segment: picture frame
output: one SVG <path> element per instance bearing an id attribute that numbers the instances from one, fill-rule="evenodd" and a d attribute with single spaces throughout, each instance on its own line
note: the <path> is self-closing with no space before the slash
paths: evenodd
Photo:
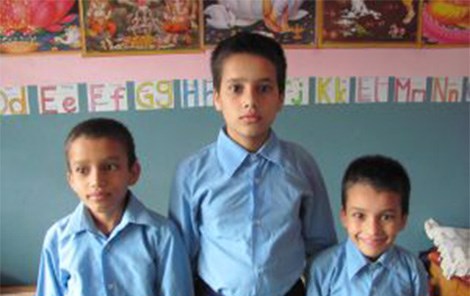
<path id="1" fill-rule="evenodd" d="M 54 0 L 48 1 L 26 0 L 21 1 L 7 0 L 2 0 L 0 3 L 0 54 L 12 55 L 17 54 L 58 53 L 76 52 L 81 50 L 81 42 L 79 18 L 79 5 L 78 0 Z"/>
<path id="2" fill-rule="evenodd" d="M 318 11 L 318 42 L 320 48 L 341 47 L 345 48 L 364 47 L 419 47 L 420 41 L 420 0 L 386 0 L 382 1 L 364 0 L 320 0 Z"/>
<path id="3" fill-rule="evenodd" d="M 212 48 L 220 41 L 241 31 L 247 31 L 260 33 L 271 37 L 277 40 L 283 47 L 292 48 L 311 48 L 316 46 L 316 11 L 317 1 L 311 0 L 294 0 L 288 1 L 262 0 L 202 0 L 202 13 L 204 32 L 204 48 Z"/>
<path id="4" fill-rule="evenodd" d="M 200 0 L 80 0 L 80 6 L 83 44 L 82 51 L 84 56 L 115 55 L 154 54 L 198 52 L 202 50 L 202 43 L 200 11 Z"/>

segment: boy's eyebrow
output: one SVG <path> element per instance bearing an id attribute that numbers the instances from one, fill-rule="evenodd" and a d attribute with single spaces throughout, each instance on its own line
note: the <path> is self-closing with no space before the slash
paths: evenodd
<path id="1" fill-rule="evenodd" d="M 225 82 L 230 83 L 239 82 L 243 82 L 254 81 L 259 83 L 260 82 L 268 82 L 272 83 L 274 82 L 272 78 L 269 77 L 252 80 L 248 79 L 249 78 L 245 78 L 241 77 L 243 78 L 229 78 L 225 80 Z"/>
<path id="2" fill-rule="evenodd" d="M 87 161 L 83 160 L 69 160 L 69 163 L 72 165 L 82 165 L 87 163 Z"/>
<path id="3" fill-rule="evenodd" d="M 113 161 L 117 161 L 121 159 L 121 157 L 117 156 L 110 156 L 112 157 L 108 157 L 102 160 L 101 162 Z M 73 165 L 78 165 L 90 163 L 89 162 L 88 160 L 77 160 L 75 161 L 71 161 L 69 162 Z"/>
<path id="4" fill-rule="evenodd" d="M 123 157 L 117 156 L 112 156 L 110 157 L 106 157 L 108 158 L 104 159 L 105 161 L 112 160 L 119 160 Z"/>
<path id="5" fill-rule="evenodd" d="M 389 213 L 396 213 L 397 211 L 397 209 L 393 208 L 389 208 L 391 209 L 385 209 L 379 212 L 380 214 Z M 365 212 L 367 212 L 367 210 L 363 208 L 357 207 L 351 207 L 350 210 Z"/>
<path id="6" fill-rule="evenodd" d="M 352 207 L 348 210 L 362 211 L 367 211 L 365 209 L 358 207 Z"/>

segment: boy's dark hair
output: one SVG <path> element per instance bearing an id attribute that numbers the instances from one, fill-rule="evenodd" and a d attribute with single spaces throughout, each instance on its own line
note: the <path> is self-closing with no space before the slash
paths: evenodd
<path id="1" fill-rule="evenodd" d="M 346 209 L 347 196 L 347 190 L 355 184 L 360 183 L 370 185 L 377 190 L 393 192 L 399 194 L 401 198 L 401 206 L 403 215 L 407 215 L 409 210 L 410 182 L 408 175 L 404 167 L 396 160 L 380 155 L 371 155 L 358 158 L 349 164 L 343 177 L 342 184 L 342 205 L 343 209 Z"/>
<path id="2" fill-rule="evenodd" d="M 107 118 L 94 118 L 92 119 L 86 120 L 76 125 L 69 133 L 65 141 L 65 150 L 67 162 L 67 166 L 69 167 L 68 158 L 68 154 L 71 143 L 81 136 L 94 139 L 101 138 L 107 138 L 115 140 L 121 143 L 127 152 L 129 169 L 135 163 L 137 159 L 135 151 L 135 144 L 132 135 L 126 126 L 122 123 L 116 120 Z"/>
<path id="3" fill-rule="evenodd" d="M 286 81 L 286 74 L 287 64 L 283 49 L 279 43 L 274 39 L 257 33 L 241 32 L 218 43 L 211 56 L 211 69 L 213 80 L 213 86 L 215 90 L 220 91 L 222 75 L 223 65 L 227 58 L 235 54 L 250 54 L 259 56 L 267 59 L 275 66 L 277 82 L 280 95 L 284 93 Z"/>

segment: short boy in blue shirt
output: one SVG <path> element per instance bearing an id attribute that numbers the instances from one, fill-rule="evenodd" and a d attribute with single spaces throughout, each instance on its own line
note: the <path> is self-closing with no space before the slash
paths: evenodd
<path id="1" fill-rule="evenodd" d="M 193 295 L 193 286 L 190 267 L 185 247 L 176 229 L 170 221 L 145 207 L 132 193 L 128 187 L 137 183 L 141 170 L 135 152 L 134 141 L 128 129 L 121 123 L 113 119 L 98 118 L 87 120 L 75 126 L 69 134 L 65 143 L 68 182 L 79 198 L 81 202 L 72 213 L 54 224 L 48 231 L 45 238 L 41 257 L 37 287 L 37 296 L 92 296 L 96 295 L 121 296 L 125 295 L 160 296 L 184 296 Z"/>
<path id="2" fill-rule="evenodd" d="M 306 295 L 301 279 L 308 259 L 319 251 L 336 243 L 336 236 L 327 193 L 320 170 L 312 157 L 300 146 L 279 139 L 270 127 L 283 105 L 286 74 L 286 60 L 281 46 L 272 38 L 252 33 L 240 33 L 221 42 L 212 53 L 211 61 L 214 89 L 214 103 L 216 110 L 222 113 L 226 125 L 220 130 L 217 140 L 180 163 L 176 173 L 171 195 L 170 216 L 181 231 L 188 249 L 196 281 L 196 296 L 263 296 Z"/>
<path id="3" fill-rule="evenodd" d="M 404 296 L 428 296 L 428 287 L 427 274 L 419 259 L 406 250 L 394 244 L 395 237 L 405 226 L 407 220 L 409 208 L 410 183 L 408 175 L 402 165 L 394 159 L 379 155 L 361 157 L 353 161 L 348 167 L 344 175 L 342 183 L 342 198 L 341 219 L 349 237 L 346 241 L 319 254 L 312 263 L 309 277 L 308 296 L 344 296 L 359 295 Z"/>

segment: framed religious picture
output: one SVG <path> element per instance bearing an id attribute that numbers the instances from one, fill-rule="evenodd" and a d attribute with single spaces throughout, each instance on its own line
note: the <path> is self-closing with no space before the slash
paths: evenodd
<path id="1" fill-rule="evenodd" d="M 315 45 L 316 1 L 310 0 L 202 0 L 203 12 L 204 38 L 204 47 L 213 47 L 220 41 L 240 31 L 249 31 L 258 32 L 273 37 L 285 47 L 312 47 Z"/>
<path id="2" fill-rule="evenodd" d="M 422 45 L 426 47 L 442 47 L 465 46 L 470 46 L 470 0 L 424 0 L 422 12 Z"/>
<path id="3" fill-rule="evenodd" d="M 0 54 L 7 54 L 50 53 L 79 51 L 81 47 L 78 0 L 51 0 L 47 1 L 29 0 L 0 0 Z"/>
<path id="4" fill-rule="evenodd" d="M 319 23 L 319 29 L 318 38 L 320 47 L 415 47 L 419 46 L 419 20 L 420 0 L 385 0 L 381 1 L 365 0 L 320 0 L 318 13 Z"/>
<path id="5" fill-rule="evenodd" d="M 202 49 L 200 6 L 198 0 L 80 0 L 83 43 L 83 55 L 141 54 L 153 54 L 198 51 Z"/>

